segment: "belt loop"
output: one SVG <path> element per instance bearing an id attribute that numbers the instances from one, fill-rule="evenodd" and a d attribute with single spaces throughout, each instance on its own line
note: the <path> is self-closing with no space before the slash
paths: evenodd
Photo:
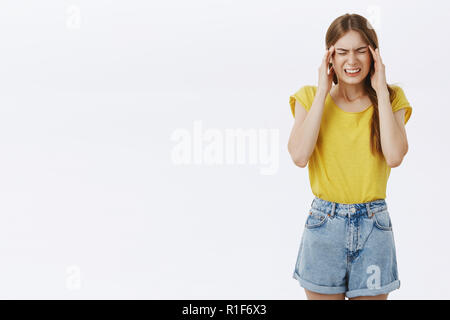
<path id="1" fill-rule="evenodd" d="M 332 202 L 331 217 L 333 217 L 335 212 L 335 202 Z"/>
<path id="2" fill-rule="evenodd" d="M 367 214 L 368 218 L 372 218 L 372 214 L 370 210 L 370 206 L 369 203 L 366 203 Z"/>

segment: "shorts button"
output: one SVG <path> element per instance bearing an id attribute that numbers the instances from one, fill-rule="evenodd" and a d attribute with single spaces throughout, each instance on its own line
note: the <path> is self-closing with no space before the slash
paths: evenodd
<path id="1" fill-rule="evenodd" d="M 354 207 L 350 209 L 353 214 L 356 210 Z"/>

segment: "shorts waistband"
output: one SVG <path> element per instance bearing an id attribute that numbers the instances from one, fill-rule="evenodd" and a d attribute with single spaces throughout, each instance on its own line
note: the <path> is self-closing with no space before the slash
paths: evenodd
<path id="1" fill-rule="evenodd" d="M 368 202 L 362 203 L 346 204 L 328 201 L 315 196 L 312 202 L 311 207 L 311 211 L 319 211 L 326 214 L 332 216 L 335 214 L 342 216 L 349 216 L 347 217 L 365 215 L 369 217 L 378 212 L 387 210 L 387 204 L 385 199 L 381 199 L 375 200 Z"/>

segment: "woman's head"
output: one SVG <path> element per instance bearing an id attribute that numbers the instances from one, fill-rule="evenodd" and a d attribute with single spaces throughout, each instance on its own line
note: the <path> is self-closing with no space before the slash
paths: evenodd
<path id="1" fill-rule="evenodd" d="M 332 22 L 327 31 L 325 40 L 327 49 L 334 44 L 335 52 L 332 58 L 332 63 L 335 74 L 332 81 L 336 84 L 341 81 L 347 84 L 358 84 L 365 80 L 370 86 L 370 74 L 373 68 L 373 60 L 368 45 L 371 45 L 373 49 L 378 48 L 378 41 L 377 36 L 367 19 L 360 15 L 356 14 L 346 14 L 337 18 Z M 348 69 L 353 69 L 358 68 L 362 69 L 358 73 L 353 75 L 345 71 Z"/>
<path id="2" fill-rule="evenodd" d="M 352 85 L 358 85 L 362 83 L 372 103 L 373 108 L 373 112 L 371 124 L 371 150 L 374 155 L 382 155 L 377 94 L 371 85 L 371 76 L 374 69 L 374 64 L 370 49 L 366 47 L 369 45 L 374 49 L 378 48 L 378 39 L 375 31 L 366 18 L 356 14 L 346 14 L 337 18 L 332 22 L 327 31 L 325 40 L 327 49 L 334 44 L 335 52 L 331 59 L 334 71 L 333 81 L 336 85 L 340 82 Z M 360 72 L 352 77 L 345 71 L 351 68 L 360 68 Z M 389 92 L 391 103 L 395 97 L 395 92 L 388 84 L 387 88 Z"/>

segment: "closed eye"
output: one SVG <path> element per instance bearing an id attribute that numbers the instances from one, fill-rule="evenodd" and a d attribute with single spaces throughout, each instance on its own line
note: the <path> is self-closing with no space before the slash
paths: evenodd
<path id="1" fill-rule="evenodd" d="M 339 55 L 344 55 L 347 53 L 345 52 L 338 52 Z M 362 54 L 368 52 L 366 51 L 359 51 L 357 52 Z"/>

